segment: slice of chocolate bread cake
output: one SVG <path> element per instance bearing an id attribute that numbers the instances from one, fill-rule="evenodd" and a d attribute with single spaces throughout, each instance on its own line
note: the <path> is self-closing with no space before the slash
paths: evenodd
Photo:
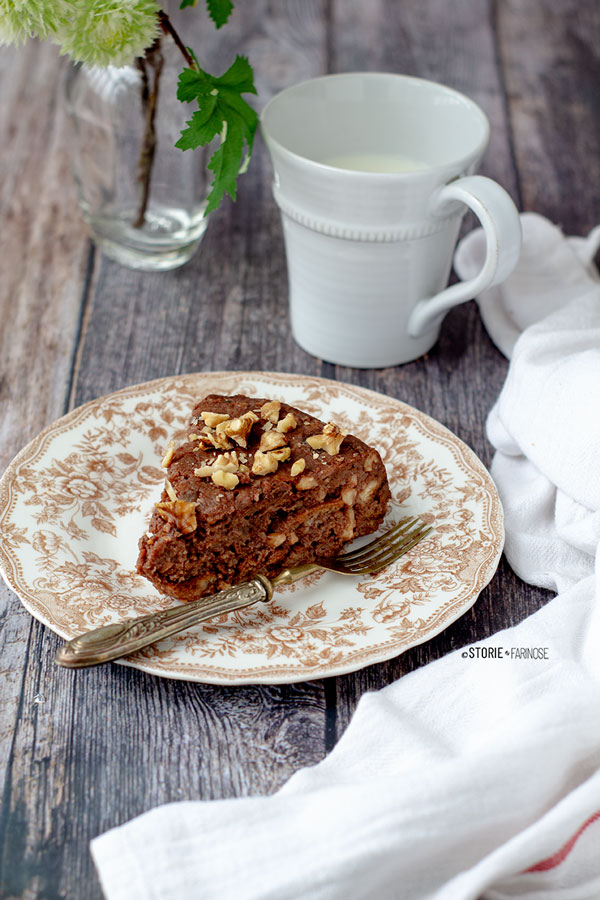
<path id="1" fill-rule="evenodd" d="M 193 410 L 188 441 L 177 448 L 171 442 L 163 462 L 168 477 L 160 500 L 155 506 L 148 531 L 141 539 L 137 569 L 163 593 L 182 600 L 192 600 L 249 579 L 258 573 L 272 576 L 286 568 L 334 556 L 350 539 L 373 532 L 383 520 L 390 494 L 385 469 L 378 452 L 355 437 L 279 401 L 233 396 L 210 395 L 199 402 Z"/>

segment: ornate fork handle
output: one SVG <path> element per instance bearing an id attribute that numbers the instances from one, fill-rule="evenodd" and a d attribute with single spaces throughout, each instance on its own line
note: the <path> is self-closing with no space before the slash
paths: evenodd
<path id="1" fill-rule="evenodd" d="M 258 574 L 252 581 L 233 587 L 206 598 L 143 617 L 109 625 L 83 634 L 64 644 L 56 656 L 56 663 L 72 668 L 94 665 L 129 655 L 168 636 L 202 621 L 230 611 L 244 608 L 260 601 L 271 601 L 274 587 L 284 584 L 291 584 L 311 573 L 324 569 L 352 576 L 375 574 L 405 554 L 433 529 L 413 517 L 407 517 L 383 534 L 357 550 L 347 552 L 336 558 L 305 564 L 285 570 L 270 579 Z"/>
<path id="2" fill-rule="evenodd" d="M 83 634 L 65 643 L 57 652 L 56 663 L 71 668 L 84 667 L 107 662 L 133 653 L 168 636 L 207 619 L 263 601 L 269 601 L 273 593 L 272 584 L 263 576 L 259 575 L 251 581 L 229 588 L 209 597 L 140 618 L 132 619 L 98 628 Z"/>

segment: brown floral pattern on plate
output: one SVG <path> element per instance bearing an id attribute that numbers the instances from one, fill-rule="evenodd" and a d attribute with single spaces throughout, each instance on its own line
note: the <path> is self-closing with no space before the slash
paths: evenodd
<path id="1" fill-rule="evenodd" d="M 496 489 L 485 467 L 471 450 L 440 423 L 400 401 L 358 387 L 312 377 L 274 373 L 223 372 L 194 374 L 162 379 L 119 391 L 76 409 L 46 429 L 16 456 L 0 482 L 0 565 L 4 578 L 30 613 L 65 639 L 102 624 L 164 608 L 173 601 L 159 595 L 135 571 L 137 541 L 165 474 L 159 465 L 169 440 L 184 436 L 190 411 L 198 397 L 211 392 L 267 396 L 286 401 L 354 433 L 381 451 L 394 497 L 384 528 L 404 515 L 418 515 L 436 529 L 408 555 L 374 578 L 352 579 L 327 572 L 278 592 L 270 605 L 252 607 L 176 635 L 123 661 L 156 675 L 215 683 L 283 683 L 342 674 L 392 657 L 434 636 L 469 609 L 496 569 L 503 546 L 502 512 Z"/>

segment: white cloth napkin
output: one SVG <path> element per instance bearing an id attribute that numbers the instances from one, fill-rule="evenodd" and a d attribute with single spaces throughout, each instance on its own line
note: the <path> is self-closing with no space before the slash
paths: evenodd
<path id="1" fill-rule="evenodd" d="M 470 648 L 463 648 L 408 675 L 383 690 L 363 695 L 348 729 L 330 755 L 319 765 L 301 770 L 274 796 L 207 802 L 183 802 L 157 808 L 93 840 L 92 852 L 107 900 L 218 900 L 374 900 L 466 900 L 514 898 L 576 900 L 600 898 L 600 288 L 590 274 L 586 290 L 566 288 L 553 313 L 527 328 L 515 346 L 506 384 L 489 418 L 489 437 L 497 448 L 493 470 L 505 506 L 508 559 L 524 579 L 556 590 L 559 594 L 532 617 Z M 549 252 L 541 236 L 535 250 L 543 275 Z M 502 658 L 476 657 L 485 648 L 502 649 Z M 519 288 L 509 278 L 505 296 L 519 300 Z M 540 293 L 532 280 L 520 300 Z M 521 658 L 529 649 L 548 658 Z"/>
<path id="2" fill-rule="evenodd" d="M 523 213 L 521 219 L 523 234 L 523 246 L 517 266 L 509 279 L 502 284 L 487 291 L 477 300 L 484 324 L 493 341 L 505 356 L 510 358 L 516 341 L 524 329 L 550 314 L 589 289 L 590 285 L 600 280 L 593 260 L 600 246 L 600 226 L 594 228 L 586 238 L 564 236 L 559 228 L 537 213 Z M 463 280 L 473 278 L 481 268 L 485 251 L 485 237 L 481 229 L 476 229 L 462 240 L 455 255 L 454 268 Z"/>

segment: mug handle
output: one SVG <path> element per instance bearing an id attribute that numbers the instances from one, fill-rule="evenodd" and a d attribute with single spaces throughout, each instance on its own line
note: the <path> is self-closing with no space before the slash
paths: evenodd
<path id="1" fill-rule="evenodd" d="M 479 274 L 472 279 L 452 285 L 434 296 L 419 301 L 412 312 L 408 324 L 408 333 L 415 338 L 439 325 L 444 314 L 454 306 L 472 299 L 487 288 L 500 283 L 512 272 L 518 260 L 521 247 L 522 231 L 518 212 L 509 194 L 496 182 L 484 176 L 474 175 L 462 177 L 442 187 L 434 199 L 433 213 L 445 214 L 449 205 L 459 200 L 472 210 L 479 219 L 486 237 L 487 248 L 485 261 Z"/>

